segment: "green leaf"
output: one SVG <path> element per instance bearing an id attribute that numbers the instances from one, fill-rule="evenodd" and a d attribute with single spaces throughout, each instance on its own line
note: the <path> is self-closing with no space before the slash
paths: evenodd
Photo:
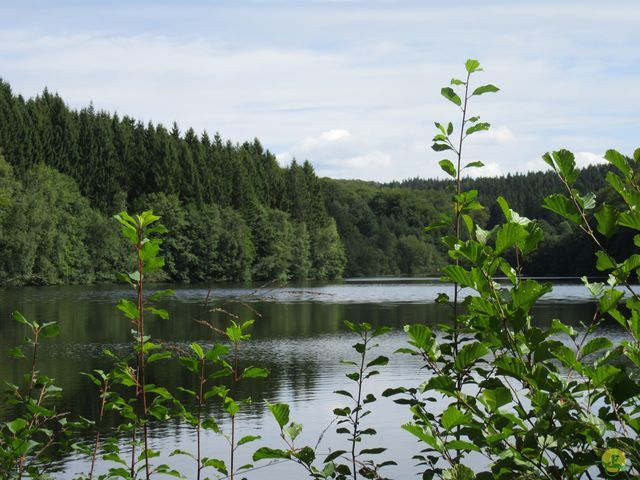
<path id="1" fill-rule="evenodd" d="M 465 169 L 468 168 L 478 168 L 483 167 L 485 166 L 483 162 L 479 161 L 468 162 L 464 167 Z"/>
<path id="2" fill-rule="evenodd" d="M 349 392 L 345 390 L 336 390 L 338 391 L 334 391 L 333 393 L 349 397 L 349 398 L 353 398 L 353 395 Z"/>
<path id="3" fill-rule="evenodd" d="M 366 368 L 369 368 L 375 366 L 383 366 L 388 364 L 389 360 L 389 358 L 385 356 L 378 356 L 377 358 L 367 363 Z"/>
<path id="4" fill-rule="evenodd" d="M 224 345 L 216 344 L 205 353 L 205 360 L 212 362 L 217 362 L 229 352 L 229 347 Z"/>
<path id="5" fill-rule="evenodd" d="M 617 265 L 606 252 L 602 251 L 596 251 L 596 268 L 600 271 L 604 271 L 613 269 L 617 268 Z"/>
<path id="6" fill-rule="evenodd" d="M 441 440 L 425 430 L 422 426 L 410 423 L 403 424 L 401 428 L 415 436 L 420 440 L 430 446 L 437 451 L 442 452 L 444 446 Z"/>
<path id="7" fill-rule="evenodd" d="M 327 463 L 330 462 L 336 459 L 342 455 L 346 453 L 346 451 L 344 450 L 335 450 L 327 455 L 323 462 Z"/>
<path id="8" fill-rule="evenodd" d="M 154 307 L 148 307 L 144 309 L 149 312 L 158 316 L 164 320 L 166 320 L 169 318 L 169 314 L 167 310 Z"/>
<path id="9" fill-rule="evenodd" d="M 256 440 L 261 439 L 261 436 L 248 435 L 243 437 L 238 441 L 237 446 L 240 446 L 247 443 L 252 442 Z"/>
<path id="10" fill-rule="evenodd" d="M 500 89 L 494 85 L 490 84 L 488 84 L 476 88 L 472 94 L 472 96 L 477 95 L 481 95 L 485 93 L 494 93 L 499 91 Z"/>
<path id="11" fill-rule="evenodd" d="M 465 84 L 467 83 L 462 80 L 454 78 L 452 78 L 450 82 L 451 85 L 457 85 L 455 86 L 463 85 L 467 85 Z"/>
<path id="12" fill-rule="evenodd" d="M 449 225 L 449 223 L 443 220 L 444 221 L 440 221 L 434 222 L 425 227 L 424 228 L 425 233 L 426 232 Z"/>
<path id="13" fill-rule="evenodd" d="M 561 194 L 553 194 L 544 199 L 543 204 L 543 208 L 550 210 L 579 225 L 581 221 L 581 215 L 580 213 L 570 199 Z"/>
<path id="14" fill-rule="evenodd" d="M 130 318 L 128 319 L 134 320 L 138 318 L 139 314 L 138 310 L 135 304 L 131 301 L 127 299 L 120 299 L 116 306 L 117 309 L 124 313 L 125 317 Z"/>
<path id="15" fill-rule="evenodd" d="M 299 435 L 302 431 L 304 427 L 300 424 L 295 422 L 291 422 L 287 427 L 283 429 L 284 433 L 288 435 L 293 442 Z"/>
<path id="16" fill-rule="evenodd" d="M 542 158 L 550 165 L 565 179 L 569 186 L 572 186 L 575 182 L 579 174 L 575 164 L 575 158 L 573 153 L 565 149 L 552 152 L 550 156 L 547 152 Z"/>
<path id="17" fill-rule="evenodd" d="M 640 211 L 636 210 L 625 212 L 619 214 L 618 221 L 619 225 L 628 227 L 636 230 L 640 230 Z"/>
<path id="18" fill-rule="evenodd" d="M 371 337 L 374 338 L 388 333 L 392 331 L 393 330 L 389 327 L 383 326 L 379 327 L 378 327 L 372 332 Z"/>
<path id="19" fill-rule="evenodd" d="M 583 356 L 586 356 L 600 350 L 604 349 L 608 349 L 613 347 L 611 340 L 605 337 L 598 337 L 591 340 L 582 348 L 581 352 Z"/>
<path id="20" fill-rule="evenodd" d="M 450 160 L 446 159 L 444 159 L 438 162 L 442 170 L 444 171 L 452 177 L 455 178 L 457 173 L 455 168 L 453 164 Z"/>
<path id="21" fill-rule="evenodd" d="M 603 202 L 602 206 L 594 215 L 597 221 L 597 231 L 609 239 L 614 234 L 615 234 L 618 228 L 617 226 L 618 212 L 616 208 Z"/>
<path id="22" fill-rule="evenodd" d="M 267 403 L 268 407 L 281 429 L 282 429 L 289 423 L 289 419 L 290 409 L 289 405 L 284 403 L 279 403 L 273 404 Z"/>
<path id="23" fill-rule="evenodd" d="M 5 423 L 5 424 L 11 433 L 15 434 L 23 430 L 28 426 L 28 422 L 24 419 L 19 417 L 7 423 Z"/>
<path id="24" fill-rule="evenodd" d="M 242 374 L 242 378 L 261 378 L 268 377 L 270 372 L 266 369 L 255 367 L 249 367 L 244 370 Z"/>
<path id="25" fill-rule="evenodd" d="M 613 396 L 617 403 L 621 404 L 630 398 L 640 395 L 640 386 L 635 381 L 631 379 L 625 371 L 620 371 L 616 378 L 616 382 L 612 390 Z"/>
<path id="26" fill-rule="evenodd" d="M 173 358 L 171 352 L 165 351 L 166 352 L 162 352 L 154 353 L 147 358 L 147 363 L 151 363 L 160 360 Z"/>
<path id="27" fill-rule="evenodd" d="M 144 272 L 142 273 L 150 273 L 159 269 L 163 267 L 165 263 L 163 258 L 159 257 L 152 257 L 144 263 L 142 271 Z"/>
<path id="28" fill-rule="evenodd" d="M 512 217 L 512 210 L 511 210 L 507 201 L 503 196 L 498 196 L 496 200 L 496 201 L 500 208 L 507 221 L 511 221 Z"/>
<path id="29" fill-rule="evenodd" d="M 23 352 L 19 347 L 13 347 L 9 349 L 8 353 L 9 357 L 16 359 L 22 359 L 26 358 L 26 357 Z"/>
<path id="30" fill-rule="evenodd" d="M 512 401 L 512 395 L 509 389 L 502 387 L 496 387 L 498 388 L 486 389 L 482 392 L 480 397 L 482 402 L 486 405 L 489 410 L 493 412 L 497 411 L 502 406 L 506 405 Z"/>
<path id="31" fill-rule="evenodd" d="M 174 290 L 170 289 L 165 289 L 167 290 L 162 290 L 154 292 L 149 298 L 149 301 L 158 301 L 169 296 L 173 296 L 175 294 Z"/>
<path id="32" fill-rule="evenodd" d="M 631 168 L 626 157 L 620 153 L 615 150 L 610 149 L 606 152 L 604 156 L 605 159 L 616 167 L 626 177 L 628 177 L 631 171 Z"/>
<path id="33" fill-rule="evenodd" d="M 473 471 L 468 467 L 462 464 L 458 464 L 444 471 L 442 475 L 442 480 L 475 480 L 476 476 Z M 458 441 L 464 444 L 469 443 L 462 441 Z M 528 466 L 528 463 L 524 464 Z M 455 441 L 450 443 L 457 442 Z"/>
<path id="34" fill-rule="evenodd" d="M 440 151 L 453 150 L 452 147 L 447 144 L 439 143 L 434 143 L 431 148 L 435 151 Z"/>
<path id="35" fill-rule="evenodd" d="M 553 319 L 551 324 L 550 333 L 562 332 L 571 337 L 571 338 L 575 338 L 577 335 L 577 333 L 573 327 L 568 326 L 564 324 L 558 319 Z"/>
<path id="36" fill-rule="evenodd" d="M 190 346 L 191 349 L 196 355 L 199 359 L 204 359 L 204 351 L 202 347 L 202 346 L 197 343 L 192 343 Z"/>
<path id="37" fill-rule="evenodd" d="M 469 287 L 473 288 L 474 285 L 473 280 L 469 272 L 462 267 L 458 265 L 448 265 L 442 270 L 444 275 L 446 279 L 463 286 Z"/>
<path id="38" fill-rule="evenodd" d="M 472 59 L 468 59 L 465 63 L 465 67 L 466 71 L 470 74 L 475 72 L 478 71 L 482 71 L 482 68 L 480 68 L 480 63 L 478 60 Z"/>
<path id="39" fill-rule="evenodd" d="M 198 372 L 199 369 L 197 360 L 191 356 L 180 356 L 179 359 L 179 363 L 185 367 L 190 371 L 194 373 Z"/>
<path id="40" fill-rule="evenodd" d="M 202 428 L 208 430 L 214 431 L 214 432 L 218 433 L 220 432 L 220 428 L 216 422 L 213 418 L 206 418 L 202 423 Z"/>
<path id="41" fill-rule="evenodd" d="M 382 447 L 378 447 L 376 448 L 369 448 L 363 449 L 359 452 L 361 456 L 362 455 L 371 455 L 380 454 L 387 450 L 387 449 Z"/>
<path id="42" fill-rule="evenodd" d="M 435 336 L 428 326 L 420 324 L 414 324 L 410 325 L 406 325 L 404 328 L 410 339 L 409 343 L 425 352 L 431 360 L 436 360 L 440 358 L 441 354 L 439 346 Z"/>
<path id="43" fill-rule="evenodd" d="M 585 368 L 585 373 L 591 380 L 596 388 L 602 387 L 606 383 L 618 375 L 620 371 L 619 369 L 611 365 L 603 365 L 596 367 L 590 367 Z"/>
<path id="44" fill-rule="evenodd" d="M 26 325 L 31 325 L 31 324 L 20 312 L 16 311 L 15 310 L 12 314 L 13 319 L 19 323 Z"/>
<path id="45" fill-rule="evenodd" d="M 228 471 L 225 462 L 219 459 L 209 458 L 203 458 L 201 462 L 203 467 L 210 467 L 215 469 L 224 475 L 228 475 Z"/>
<path id="46" fill-rule="evenodd" d="M 491 125 L 488 123 L 484 122 L 480 122 L 470 127 L 466 130 L 466 135 L 468 136 L 476 132 L 489 130 Z"/>
<path id="47" fill-rule="evenodd" d="M 468 414 L 464 414 L 454 405 L 450 405 L 443 413 L 441 417 L 441 424 L 446 430 L 450 430 L 455 427 L 461 425 L 466 425 L 470 423 L 471 418 Z"/>
<path id="48" fill-rule="evenodd" d="M 311 465 L 315 459 L 315 451 L 310 447 L 306 446 L 294 452 L 294 456 L 303 463 L 307 465 Z"/>
<path id="49" fill-rule="evenodd" d="M 599 301 L 598 305 L 601 313 L 606 313 L 616 306 L 618 302 L 623 295 L 623 292 L 612 288 L 606 291 Z"/>
<path id="50" fill-rule="evenodd" d="M 479 359 L 488 353 L 487 347 L 483 344 L 479 342 L 472 342 L 464 345 L 459 351 L 454 363 L 455 367 L 457 371 L 462 371 L 466 369 Z"/>
<path id="51" fill-rule="evenodd" d="M 224 408 L 227 413 L 232 416 L 236 415 L 239 411 L 240 407 L 236 401 L 229 397 L 224 398 Z"/>
<path id="52" fill-rule="evenodd" d="M 549 283 L 541 284 L 535 280 L 527 279 L 527 280 L 520 282 L 512 291 L 513 306 L 516 308 L 528 309 L 534 305 L 538 299 L 548 292 L 552 291 L 552 285 Z"/>
<path id="53" fill-rule="evenodd" d="M 470 451 L 481 452 L 480 448 L 476 445 L 470 442 L 461 440 L 452 440 L 446 444 L 447 449 L 452 450 Z M 454 478 L 460 478 L 459 476 Z M 473 476 L 469 478 L 474 478 Z"/>
<path id="54" fill-rule="evenodd" d="M 524 227 L 514 223 L 507 223 L 500 228 L 497 232 L 496 245 L 496 254 L 500 254 L 517 243 L 527 238 L 528 233 Z"/>
<path id="55" fill-rule="evenodd" d="M 60 326 L 56 323 L 58 322 L 49 322 L 51 323 L 46 323 L 42 325 L 42 328 L 41 333 L 42 337 L 53 337 L 59 335 L 60 331 Z"/>
<path id="56" fill-rule="evenodd" d="M 460 98 L 451 87 L 442 87 L 441 92 L 442 96 L 458 106 L 461 106 L 461 100 Z"/>
<path id="57" fill-rule="evenodd" d="M 582 364 L 577 360 L 576 351 L 572 348 L 570 348 L 565 345 L 557 345 L 553 351 L 553 355 L 559 360 L 560 360 L 565 367 L 569 368 L 581 373 L 582 369 Z"/>
<path id="58" fill-rule="evenodd" d="M 151 259 L 156 257 L 160 250 L 160 243 L 157 241 L 146 241 L 142 246 L 140 250 L 140 257 L 143 262 L 147 262 Z"/>
<path id="59" fill-rule="evenodd" d="M 594 193 L 590 192 L 582 196 L 578 196 L 577 199 L 578 202 L 583 209 L 584 210 L 591 210 L 595 207 L 596 203 L 596 197 Z"/>
<path id="60" fill-rule="evenodd" d="M 257 461 L 265 459 L 290 459 L 291 455 L 290 452 L 278 449 L 274 449 L 267 447 L 260 447 L 253 455 L 253 461 Z"/>

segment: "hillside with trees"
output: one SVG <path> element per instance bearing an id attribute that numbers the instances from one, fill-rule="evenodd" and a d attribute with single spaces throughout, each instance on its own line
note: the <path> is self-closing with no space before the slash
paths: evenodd
<path id="1" fill-rule="evenodd" d="M 158 279 L 182 282 L 311 279 L 325 280 L 347 276 L 436 274 L 446 260 L 446 249 L 439 240 L 440 232 L 423 233 L 424 226 L 438 219 L 440 213 L 450 207 L 450 182 L 417 178 L 388 184 L 318 178 L 309 160 L 281 167 L 274 156 L 257 140 L 238 144 L 189 129 L 183 132 L 175 124 L 170 128 L 97 110 L 92 105 L 79 111 L 71 110 L 58 95 L 47 91 L 29 100 L 13 93 L 9 84 L 0 80 L 0 284 L 51 284 L 113 281 L 113 271 L 120 270 L 126 258 L 112 216 L 123 209 L 139 211 L 152 208 L 170 231 L 164 245 L 166 265 Z M 576 228 L 540 207 L 544 197 L 560 189 L 557 178 L 551 173 L 538 172 L 497 178 L 464 179 L 464 189 L 476 188 L 487 210 L 479 211 L 476 220 L 489 229 L 500 219 L 495 197 L 502 194 L 515 210 L 528 217 L 541 219 L 546 238 L 539 253 L 524 269 L 530 275 L 579 275 L 593 272 L 593 250 Z M 584 191 L 603 190 L 606 167 L 588 167 L 581 177 Z"/>

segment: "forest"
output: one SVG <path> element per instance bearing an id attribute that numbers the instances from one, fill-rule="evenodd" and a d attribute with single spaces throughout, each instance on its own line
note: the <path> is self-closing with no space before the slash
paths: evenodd
<path id="1" fill-rule="evenodd" d="M 95 109 L 92 105 L 78 111 L 70 109 L 61 97 L 46 90 L 36 97 L 27 99 L 13 93 L 10 85 L 0 79 L 0 285 L 87 283 L 115 281 L 113 272 L 127 268 L 126 247 L 114 227 L 113 215 L 123 210 L 154 209 L 170 232 L 164 243 L 165 266 L 155 279 L 179 282 L 326 279 L 356 276 L 393 275 L 435 275 L 446 262 L 448 252 L 437 231 L 425 232 L 423 227 L 437 220 L 440 212 L 450 209 L 451 181 L 417 178 L 386 184 L 318 177 L 308 159 L 280 167 L 274 154 L 264 148 L 258 139 L 238 145 L 214 135 L 155 124 Z M 544 198 L 562 187 L 552 171 L 463 180 L 465 189 L 478 189 L 480 202 L 488 208 L 475 212 L 475 221 L 489 229 L 499 221 L 500 211 L 494 201 L 499 194 L 506 198 L 514 210 L 529 218 L 539 219 L 546 237 L 539 250 L 524 266 L 525 274 L 539 276 L 576 276 L 595 273 L 593 247 L 578 228 L 541 207 Z M 591 166 L 582 171 L 579 189 L 606 193 L 606 166 Z"/>

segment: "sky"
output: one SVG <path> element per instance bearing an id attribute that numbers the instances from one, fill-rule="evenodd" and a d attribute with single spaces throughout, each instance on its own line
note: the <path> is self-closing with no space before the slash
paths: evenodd
<path id="1" fill-rule="evenodd" d="M 542 153 L 561 148 L 571 149 L 580 166 L 600 162 L 606 149 L 614 148 L 630 155 L 640 144 L 638 129 L 640 125 L 640 3 L 636 1 L 412 1 L 273 0 L 249 1 L 106 1 L 90 0 L 43 2 L 0 0 L 0 78 L 10 83 L 14 92 L 30 98 L 46 88 L 60 94 L 72 109 L 80 109 L 92 102 L 95 108 L 149 121 L 214 133 L 238 143 L 257 138 L 285 165 L 293 159 L 310 161 L 320 176 L 382 181 L 444 176 L 436 163 L 447 156 L 430 150 L 436 122 L 459 122 L 460 112 L 439 94 L 452 77 L 463 77 L 466 58 L 479 59 L 485 71 L 472 78 L 473 85 L 491 83 L 501 87 L 499 93 L 474 97 L 469 110 L 493 125 L 491 131 L 469 138 L 464 153 L 466 161 L 482 161 L 486 166 L 473 174 L 489 176 L 543 169 Z"/>

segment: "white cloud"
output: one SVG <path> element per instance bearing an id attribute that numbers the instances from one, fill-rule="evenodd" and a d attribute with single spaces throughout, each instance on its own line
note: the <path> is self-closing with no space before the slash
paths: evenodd
<path id="1" fill-rule="evenodd" d="M 294 158 L 301 160 L 312 160 L 319 174 L 343 178 L 368 178 L 375 177 L 376 173 L 390 166 L 392 162 L 391 156 L 387 153 L 375 149 L 360 137 L 345 129 L 331 129 L 314 136 L 309 136 L 291 146 L 289 150 L 277 154 L 278 161 L 282 164 L 287 164 Z"/>
<path id="2" fill-rule="evenodd" d="M 329 144 L 332 144 L 336 142 L 347 140 L 351 137 L 351 133 L 347 130 L 343 129 L 332 129 L 322 133 L 317 137 L 308 137 L 301 142 L 300 147 L 300 151 L 312 151 L 315 149 L 322 148 Z"/>
<path id="3" fill-rule="evenodd" d="M 515 141 L 516 138 L 509 128 L 505 126 L 500 126 L 496 127 L 492 127 L 487 131 L 478 132 L 469 137 L 469 143 L 478 144 L 499 145 Z"/>
<path id="4" fill-rule="evenodd" d="M 475 169 L 469 172 L 471 176 L 476 177 L 497 177 L 503 175 L 505 173 L 500 165 L 496 162 L 491 162 L 486 164 L 482 168 Z"/>
<path id="5" fill-rule="evenodd" d="M 583 168 L 589 165 L 607 163 L 603 156 L 595 153 L 589 152 L 575 152 L 575 156 L 576 166 L 579 168 Z"/>
<path id="6" fill-rule="evenodd" d="M 371 153 L 350 158 L 346 160 L 346 164 L 357 169 L 364 169 L 386 167 L 391 165 L 391 158 L 389 155 L 379 151 L 372 151 Z"/>

